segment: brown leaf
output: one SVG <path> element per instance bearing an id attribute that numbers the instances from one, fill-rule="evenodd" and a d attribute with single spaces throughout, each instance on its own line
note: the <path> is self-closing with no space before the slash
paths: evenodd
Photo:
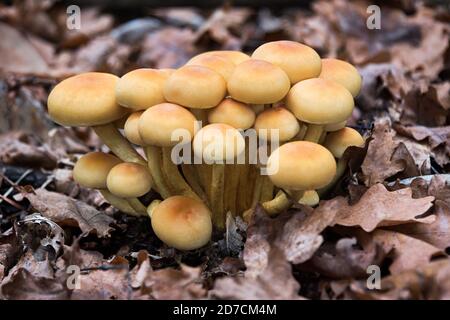
<path id="1" fill-rule="evenodd" d="M 210 296 L 214 298 L 225 299 L 260 300 L 282 300 L 280 299 L 290 300 L 303 299 L 298 294 L 300 287 L 299 283 L 293 277 L 290 263 L 285 258 L 281 250 L 275 248 L 270 251 L 268 264 L 264 270 L 255 278 L 234 276 L 236 277 L 223 277 L 216 280 L 214 287 L 210 292 Z"/>
<path id="2" fill-rule="evenodd" d="M 386 179 L 400 172 L 404 169 L 403 164 L 392 160 L 392 156 L 399 143 L 394 141 L 395 131 L 391 129 L 388 121 L 380 120 L 375 123 L 372 135 L 372 139 L 369 143 L 366 157 L 361 167 L 365 184 L 369 186 L 382 182 Z"/>
<path id="3" fill-rule="evenodd" d="M 84 232 L 91 232 L 95 230 L 99 237 L 104 237 L 108 236 L 112 229 L 109 225 L 115 220 L 83 202 L 74 199 L 64 195 L 53 192 L 50 192 L 42 189 L 38 189 L 33 193 L 28 193 L 24 195 L 30 202 L 32 206 L 44 216 L 52 220 L 62 226 L 77 226 Z"/>
<path id="4" fill-rule="evenodd" d="M 419 217 L 431 208 L 434 197 L 430 196 L 419 199 L 413 199 L 411 189 L 407 188 L 390 192 L 381 184 L 376 184 L 367 191 L 356 204 L 349 206 L 345 198 L 335 198 L 324 203 L 332 202 L 336 211 L 336 216 L 335 223 L 339 225 L 348 226 L 359 226 L 365 231 L 370 232 L 380 226 L 387 226 L 414 222 L 431 223 L 435 220 L 435 216 Z"/>

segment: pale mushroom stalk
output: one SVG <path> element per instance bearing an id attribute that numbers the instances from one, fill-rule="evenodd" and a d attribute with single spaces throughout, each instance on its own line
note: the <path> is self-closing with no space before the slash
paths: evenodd
<path id="1" fill-rule="evenodd" d="M 260 201 L 263 202 L 269 201 L 273 198 L 274 186 L 270 180 L 267 176 L 263 176 L 262 188 L 261 193 Z"/>
<path id="2" fill-rule="evenodd" d="M 210 166 L 212 166 L 212 177 L 210 193 L 211 195 L 211 204 L 213 212 L 213 224 L 217 226 L 220 229 L 224 229 L 225 225 L 224 199 L 224 184 L 225 164 L 215 163 Z"/>
<path id="3" fill-rule="evenodd" d="M 127 199 L 126 199 L 129 204 L 134 210 L 140 214 L 145 216 L 146 214 L 146 208 L 138 198 L 129 198 Z"/>
<path id="4" fill-rule="evenodd" d="M 134 209 L 127 200 L 117 197 L 105 189 L 99 189 L 100 192 L 107 202 L 111 204 L 114 207 L 127 214 L 135 216 L 141 216 L 140 211 Z"/>
<path id="5" fill-rule="evenodd" d="M 313 190 L 308 190 L 304 192 L 302 196 L 298 201 L 299 204 L 301 204 L 313 207 L 314 206 L 315 206 L 319 203 L 320 199 L 318 194 L 317 191 Z"/>
<path id="6" fill-rule="evenodd" d="M 182 163 L 181 166 L 182 172 L 187 182 L 195 193 L 200 197 L 205 204 L 209 207 L 209 200 L 205 191 L 202 186 L 200 182 L 200 179 L 197 172 L 192 164 L 188 164 Z"/>
<path id="7" fill-rule="evenodd" d="M 148 146 L 144 148 L 146 153 L 148 163 L 147 163 L 153 179 L 155 185 L 162 198 L 165 199 L 172 195 L 168 185 L 167 184 L 162 171 L 162 155 L 161 148 L 154 146 Z"/>
<path id="8" fill-rule="evenodd" d="M 140 164 L 145 165 L 146 163 L 145 159 L 137 153 L 137 152 L 125 137 L 122 136 L 115 125 L 112 123 L 107 124 L 95 126 L 92 127 L 103 143 L 108 146 L 113 153 L 122 160 L 126 162 L 131 162 Z"/>
<path id="9" fill-rule="evenodd" d="M 173 193 L 173 194 L 182 195 L 186 196 L 191 197 L 197 200 L 201 200 L 199 196 L 195 193 L 189 185 L 184 179 L 182 175 L 181 175 L 177 166 L 172 160 L 171 155 L 172 147 L 162 147 L 163 161 L 163 169 L 164 173 L 167 178 L 167 182 L 169 186 Z"/>

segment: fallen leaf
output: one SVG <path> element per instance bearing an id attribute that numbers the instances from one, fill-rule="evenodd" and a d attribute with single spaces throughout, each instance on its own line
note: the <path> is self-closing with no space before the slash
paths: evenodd
<path id="1" fill-rule="evenodd" d="M 90 232 L 95 231 L 99 237 L 107 237 L 113 229 L 110 225 L 114 220 L 114 219 L 99 211 L 83 202 L 74 199 L 64 195 L 42 189 L 38 189 L 33 193 L 28 193 L 24 195 L 30 202 L 33 207 L 44 216 L 48 218 L 62 226 L 75 226 L 80 228 L 82 232 Z"/>
<path id="2" fill-rule="evenodd" d="M 359 226 L 365 231 L 370 232 L 380 226 L 386 226 L 395 225 L 413 222 L 431 223 L 435 220 L 435 216 L 418 217 L 425 213 L 431 208 L 434 197 L 430 196 L 418 199 L 413 199 L 411 189 L 407 188 L 390 192 L 381 184 L 376 184 L 369 189 L 361 198 L 357 203 L 351 206 L 347 204 L 347 200 L 341 197 L 335 198 L 324 203 L 324 205 L 331 206 L 328 202 L 334 204 L 336 215 L 335 223 L 339 225 L 348 226 Z"/>

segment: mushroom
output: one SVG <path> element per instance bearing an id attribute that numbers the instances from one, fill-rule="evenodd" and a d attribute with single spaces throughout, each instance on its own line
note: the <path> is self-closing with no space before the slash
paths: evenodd
<path id="1" fill-rule="evenodd" d="M 152 227 L 157 237 L 167 245 L 180 250 L 193 250 L 204 246 L 210 241 L 212 232 L 211 213 L 209 209 L 200 201 L 184 196 L 172 196 L 151 208 L 151 221 Z"/>
<path id="2" fill-rule="evenodd" d="M 331 80 L 336 82 L 342 85 L 355 97 L 359 94 L 361 88 L 362 82 L 361 76 L 358 71 L 354 66 L 347 62 L 341 60 L 335 59 L 322 59 L 322 69 L 319 77 L 325 79 Z"/>
<path id="3" fill-rule="evenodd" d="M 328 124 L 332 124 L 344 121 L 351 115 L 354 107 L 353 97 L 349 91 L 341 85 L 333 81 L 320 78 L 309 79 L 299 82 L 292 87 L 288 94 L 286 99 L 288 109 L 301 121 L 308 124 L 307 131 L 304 140 L 314 142 L 318 142 L 324 130 L 324 126 Z"/>
<path id="4" fill-rule="evenodd" d="M 346 149 L 351 146 L 356 146 L 360 147 L 364 145 L 365 142 L 363 137 L 359 133 L 359 132 L 349 127 L 345 127 L 337 131 L 328 133 L 325 140 L 323 145 L 332 153 L 334 157 L 338 159 L 337 163 L 337 167 L 336 174 L 333 179 L 328 185 L 323 188 L 319 190 L 319 194 L 323 194 L 331 188 L 341 177 L 344 173 L 346 169 L 348 161 L 348 157 L 344 155 Z"/>
<path id="5" fill-rule="evenodd" d="M 143 111 L 137 111 L 132 113 L 131 113 L 126 120 L 124 126 L 124 132 L 125 136 L 128 140 L 134 144 L 141 146 L 145 146 L 144 142 L 141 137 L 139 131 L 139 120 L 141 116 L 143 113 Z"/>
<path id="6" fill-rule="evenodd" d="M 145 166 L 135 163 L 128 163 L 124 162 L 116 165 L 110 170 L 107 176 L 106 183 L 107 189 L 114 195 L 118 197 L 127 199 L 131 206 L 138 212 L 146 214 L 146 209 L 137 198 L 144 195 L 150 191 L 152 184 L 152 177 Z"/>
<path id="7" fill-rule="evenodd" d="M 116 97 L 117 101 L 121 106 L 129 108 L 133 110 L 144 110 L 154 105 L 164 102 L 163 90 L 164 84 L 169 75 L 158 70 L 146 68 L 137 69 L 127 73 L 120 78 L 117 82 L 116 89 Z"/>
<path id="8" fill-rule="evenodd" d="M 208 110 L 208 123 L 223 123 L 231 126 L 237 129 L 245 130 L 253 126 L 256 117 L 254 110 L 248 105 L 244 103 L 236 101 L 231 98 L 226 98 L 216 107 Z M 239 180 L 241 171 L 245 175 L 241 178 L 247 178 L 245 173 L 246 171 L 241 164 L 234 163 L 226 166 L 225 179 L 224 203 L 225 209 L 231 211 L 232 213 L 236 213 L 236 201 L 237 195 L 236 191 L 238 188 Z M 207 172 L 202 168 L 201 174 L 205 174 Z"/>
<path id="9" fill-rule="evenodd" d="M 48 110 L 51 118 L 56 122 L 62 125 L 69 126 L 92 126 L 95 132 L 100 138 L 118 157 L 124 161 L 145 164 L 145 160 L 141 157 L 127 140 L 119 132 L 114 122 L 122 117 L 127 113 L 126 109 L 118 105 L 115 96 L 115 88 L 119 78 L 111 74 L 95 72 L 88 72 L 67 78 L 55 86 L 48 96 Z"/>
<path id="10" fill-rule="evenodd" d="M 138 125 L 139 133 L 145 146 L 148 161 L 148 165 L 156 186 L 163 198 L 166 198 L 174 194 L 181 194 L 193 197 L 198 199 L 198 197 L 193 191 L 183 178 L 179 172 L 176 164 L 172 162 L 171 155 L 172 147 L 180 142 L 176 136 L 177 130 L 181 133 L 185 133 L 187 141 L 182 142 L 189 143 L 194 135 L 195 129 L 195 118 L 193 114 L 186 109 L 179 105 L 170 103 L 163 103 L 154 106 L 148 109 L 140 116 Z"/>
<path id="11" fill-rule="evenodd" d="M 224 202 L 223 204 L 225 163 L 234 163 L 235 158 L 239 156 L 245 149 L 245 140 L 238 130 L 226 124 L 214 123 L 216 124 L 210 124 L 204 127 L 197 132 L 193 140 L 193 148 L 195 156 L 203 160 L 208 164 L 212 165 L 212 170 L 211 185 L 209 194 L 210 202 L 213 211 L 213 215 L 212 219 L 215 226 L 222 230 L 225 226 Z"/>
<path id="12" fill-rule="evenodd" d="M 225 50 L 217 50 L 215 51 L 208 51 L 200 54 L 194 57 L 194 58 L 207 55 L 212 55 L 221 57 L 227 59 L 231 61 L 236 65 L 237 65 L 249 59 L 251 57 L 244 53 L 239 51 Z"/>
<path id="13" fill-rule="evenodd" d="M 292 197 L 297 200 L 302 196 L 304 191 L 309 190 L 314 190 L 328 185 L 332 180 L 336 173 L 336 163 L 332 154 L 324 147 L 316 143 L 305 141 L 293 141 L 285 144 L 273 151 L 268 160 L 267 165 L 267 169 L 269 177 L 274 185 L 285 190 Z M 280 195 L 280 201 L 276 202 L 277 207 L 271 207 L 269 211 L 276 212 L 281 209 L 285 209 L 288 204 L 289 206 L 288 198 Z"/>
<path id="14" fill-rule="evenodd" d="M 321 69 L 321 58 L 315 50 L 298 42 L 283 40 L 281 41 L 268 42 L 258 47 L 252 54 L 252 58 L 267 61 L 281 68 L 288 75 L 291 85 L 303 80 L 319 76 Z"/>
<path id="15" fill-rule="evenodd" d="M 81 157 L 76 163 L 72 172 L 74 180 L 82 186 L 89 188 L 98 189 L 103 196 L 109 203 L 123 212 L 132 215 L 139 215 L 139 213 L 135 210 L 133 208 L 127 200 L 116 196 L 110 193 L 107 189 L 107 185 L 106 183 L 108 174 L 111 169 L 122 161 L 120 159 L 113 155 L 100 152 L 91 152 Z"/>
<path id="16" fill-rule="evenodd" d="M 298 203 L 312 207 L 317 205 L 319 203 L 320 199 L 319 194 L 314 190 L 306 190 L 303 195 L 298 201 Z"/>
<path id="17" fill-rule="evenodd" d="M 237 65 L 229 79 L 227 84 L 228 92 L 233 99 L 250 104 L 258 105 L 275 103 L 283 99 L 288 92 L 290 87 L 290 81 L 287 75 L 281 68 L 263 60 L 249 59 Z"/>
<path id="18" fill-rule="evenodd" d="M 227 81 L 235 67 L 234 63 L 228 59 L 217 55 L 209 54 L 211 55 L 202 55 L 196 56 L 189 60 L 185 65 L 194 65 L 206 67 L 211 69 L 215 71 L 221 75 Z"/>

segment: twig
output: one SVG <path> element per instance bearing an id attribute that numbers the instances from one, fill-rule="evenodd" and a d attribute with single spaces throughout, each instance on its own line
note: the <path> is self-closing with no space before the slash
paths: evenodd
<path id="1" fill-rule="evenodd" d="M 18 184 L 27 176 L 31 173 L 32 173 L 32 170 L 31 169 L 27 169 L 15 182 L 13 182 L 7 177 L 2 173 L 0 173 L 0 174 L 4 180 L 5 179 L 11 186 L 3 195 L 0 200 L 0 205 L 3 201 L 4 200 L 11 204 L 11 203 L 4 199 L 7 198 L 11 194 L 14 189 L 18 189 L 20 192 L 20 187 Z"/>

